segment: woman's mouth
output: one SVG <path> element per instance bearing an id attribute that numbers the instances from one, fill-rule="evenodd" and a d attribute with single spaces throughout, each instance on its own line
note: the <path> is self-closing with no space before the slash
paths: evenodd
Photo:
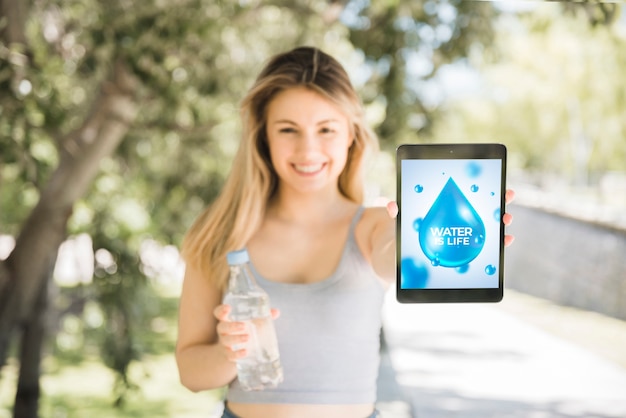
<path id="1" fill-rule="evenodd" d="M 314 174 L 322 170 L 325 165 L 325 163 L 319 163 L 317 164 L 294 164 L 292 165 L 297 172 L 308 175 Z"/>

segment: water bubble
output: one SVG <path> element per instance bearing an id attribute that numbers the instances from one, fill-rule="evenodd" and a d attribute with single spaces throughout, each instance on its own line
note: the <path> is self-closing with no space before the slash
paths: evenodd
<path id="1" fill-rule="evenodd" d="M 482 172 L 482 168 L 480 164 L 474 161 L 470 161 L 466 166 L 466 170 L 465 168 L 466 173 L 470 178 L 474 178 L 479 176 Z"/>
<path id="2" fill-rule="evenodd" d="M 423 218 L 416 218 L 413 223 L 413 227 L 415 231 L 419 231 L 420 226 L 423 220 Z"/>
<path id="3" fill-rule="evenodd" d="M 450 178 L 424 218 L 420 225 L 419 236 L 419 241 L 423 252 L 433 265 L 440 265 L 444 267 L 458 267 L 466 264 L 473 260 L 481 252 L 484 245 L 485 227 L 480 217 L 452 178 Z"/>
<path id="4" fill-rule="evenodd" d="M 500 222 L 501 220 L 501 212 L 500 208 L 495 209 L 495 210 L 493 215 L 496 221 Z"/>
<path id="5" fill-rule="evenodd" d="M 470 189 L 471 189 L 472 192 L 477 192 L 479 190 L 479 186 L 475 184 L 473 185 L 472 185 Z"/>
<path id="6" fill-rule="evenodd" d="M 417 193 L 421 193 L 423 190 L 423 186 L 419 184 L 418 184 L 414 187 L 414 191 Z"/>
<path id="7" fill-rule="evenodd" d="M 496 270 L 496 267 L 493 265 L 487 265 L 485 268 L 485 272 L 487 275 L 491 275 L 495 274 Z"/>
<path id="8" fill-rule="evenodd" d="M 462 274 L 466 273 L 469 269 L 469 264 L 467 264 L 460 266 L 455 268 L 455 270 L 458 272 L 456 273 Z"/>
<path id="9" fill-rule="evenodd" d="M 408 288 L 425 288 L 428 281 L 428 268 L 424 263 L 418 262 L 411 258 L 405 258 L 401 260 L 401 288 L 407 289 Z"/>

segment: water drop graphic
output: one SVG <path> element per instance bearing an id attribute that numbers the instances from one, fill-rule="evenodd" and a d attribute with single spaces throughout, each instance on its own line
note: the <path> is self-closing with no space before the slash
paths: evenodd
<path id="1" fill-rule="evenodd" d="M 479 186 L 478 186 L 475 184 L 471 186 L 471 191 L 473 192 L 477 192 L 479 190 Z"/>
<path id="2" fill-rule="evenodd" d="M 411 258 L 403 258 L 401 261 L 401 288 L 407 289 L 408 288 L 425 288 L 428 280 L 428 269 L 426 265 Z"/>
<path id="3" fill-rule="evenodd" d="M 493 215 L 496 221 L 500 222 L 501 220 L 501 213 L 500 208 L 498 208 L 494 211 L 494 215 Z"/>
<path id="4" fill-rule="evenodd" d="M 491 275 L 495 274 L 496 271 L 496 267 L 492 265 L 487 265 L 485 268 L 485 272 L 487 275 Z"/>
<path id="5" fill-rule="evenodd" d="M 493 192 L 490 192 L 490 195 L 493 196 L 495 195 L 495 192 L 491 191 Z"/>
<path id="6" fill-rule="evenodd" d="M 452 178 L 450 178 L 424 218 L 420 226 L 419 235 L 419 242 L 423 252 L 434 266 L 457 267 L 467 264 L 479 255 L 484 245 L 485 227 L 480 217 Z"/>
<path id="7" fill-rule="evenodd" d="M 462 274 L 466 273 L 469 269 L 469 264 L 467 264 L 460 266 L 455 268 L 455 270 L 458 272 L 456 273 Z"/>
<path id="8" fill-rule="evenodd" d="M 420 226 L 423 220 L 423 218 L 416 218 L 413 223 L 413 227 L 415 231 L 419 231 Z"/>
<path id="9" fill-rule="evenodd" d="M 468 177 L 473 178 L 477 177 L 481 174 L 482 170 L 482 168 L 480 164 L 474 161 L 470 161 L 466 166 L 466 173 Z"/>
<path id="10" fill-rule="evenodd" d="M 416 193 L 421 193 L 423 190 L 423 186 L 418 184 L 418 185 L 415 186 L 414 189 Z"/>

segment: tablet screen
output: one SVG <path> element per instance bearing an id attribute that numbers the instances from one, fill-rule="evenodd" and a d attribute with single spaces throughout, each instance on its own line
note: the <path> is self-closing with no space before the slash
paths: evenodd
<path id="1" fill-rule="evenodd" d="M 399 213 L 398 217 L 397 280 L 398 300 L 402 302 L 445 302 L 498 301 L 502 299 L 503 277 L 503 249 L 504 227 L 502 220 L 504 205 L 506 150 L 501 144 L 432 144 L 428 145 L 404 145 L 398 148 L 398 197 Z"/>

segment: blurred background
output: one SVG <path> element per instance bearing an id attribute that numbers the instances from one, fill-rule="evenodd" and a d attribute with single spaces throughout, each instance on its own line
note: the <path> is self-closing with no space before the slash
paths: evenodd
<path id="1" fill-rule="evenodd" d="M 278 0 L 273 2 L 216 0 L 0 0 L 0 417 L 187 417 L 207 415 L 223 392 L 192 394 L 179 384 L 174 358 L 177 306 L 184 266 L 177 256 L 181 238 L 196 216 L 219 192 L 239 140 L 238 103 L 269 56 L 300 45 L 316 45 L 337 58 L 348 71 L 367 108 L 368 120 L 381 139 L 381 151 L 368 170 L 368 205 L 395 196 L 395 148 L 402 143 L 451 142 L 501 142 L 509 149 L 508 184 L 518 195 L 509 210 L 516 218 L 511 230 L 518 240 L 507 252 L 506 284 L 519 303 L 508 308 L 525 313 L 524 295 L 603 316 L 622 324 L 626 316 L 626 8 L 619 3 L 585 2 L 418 0 Z M 552 328 L 565 327 L 570 317 Z"/>

